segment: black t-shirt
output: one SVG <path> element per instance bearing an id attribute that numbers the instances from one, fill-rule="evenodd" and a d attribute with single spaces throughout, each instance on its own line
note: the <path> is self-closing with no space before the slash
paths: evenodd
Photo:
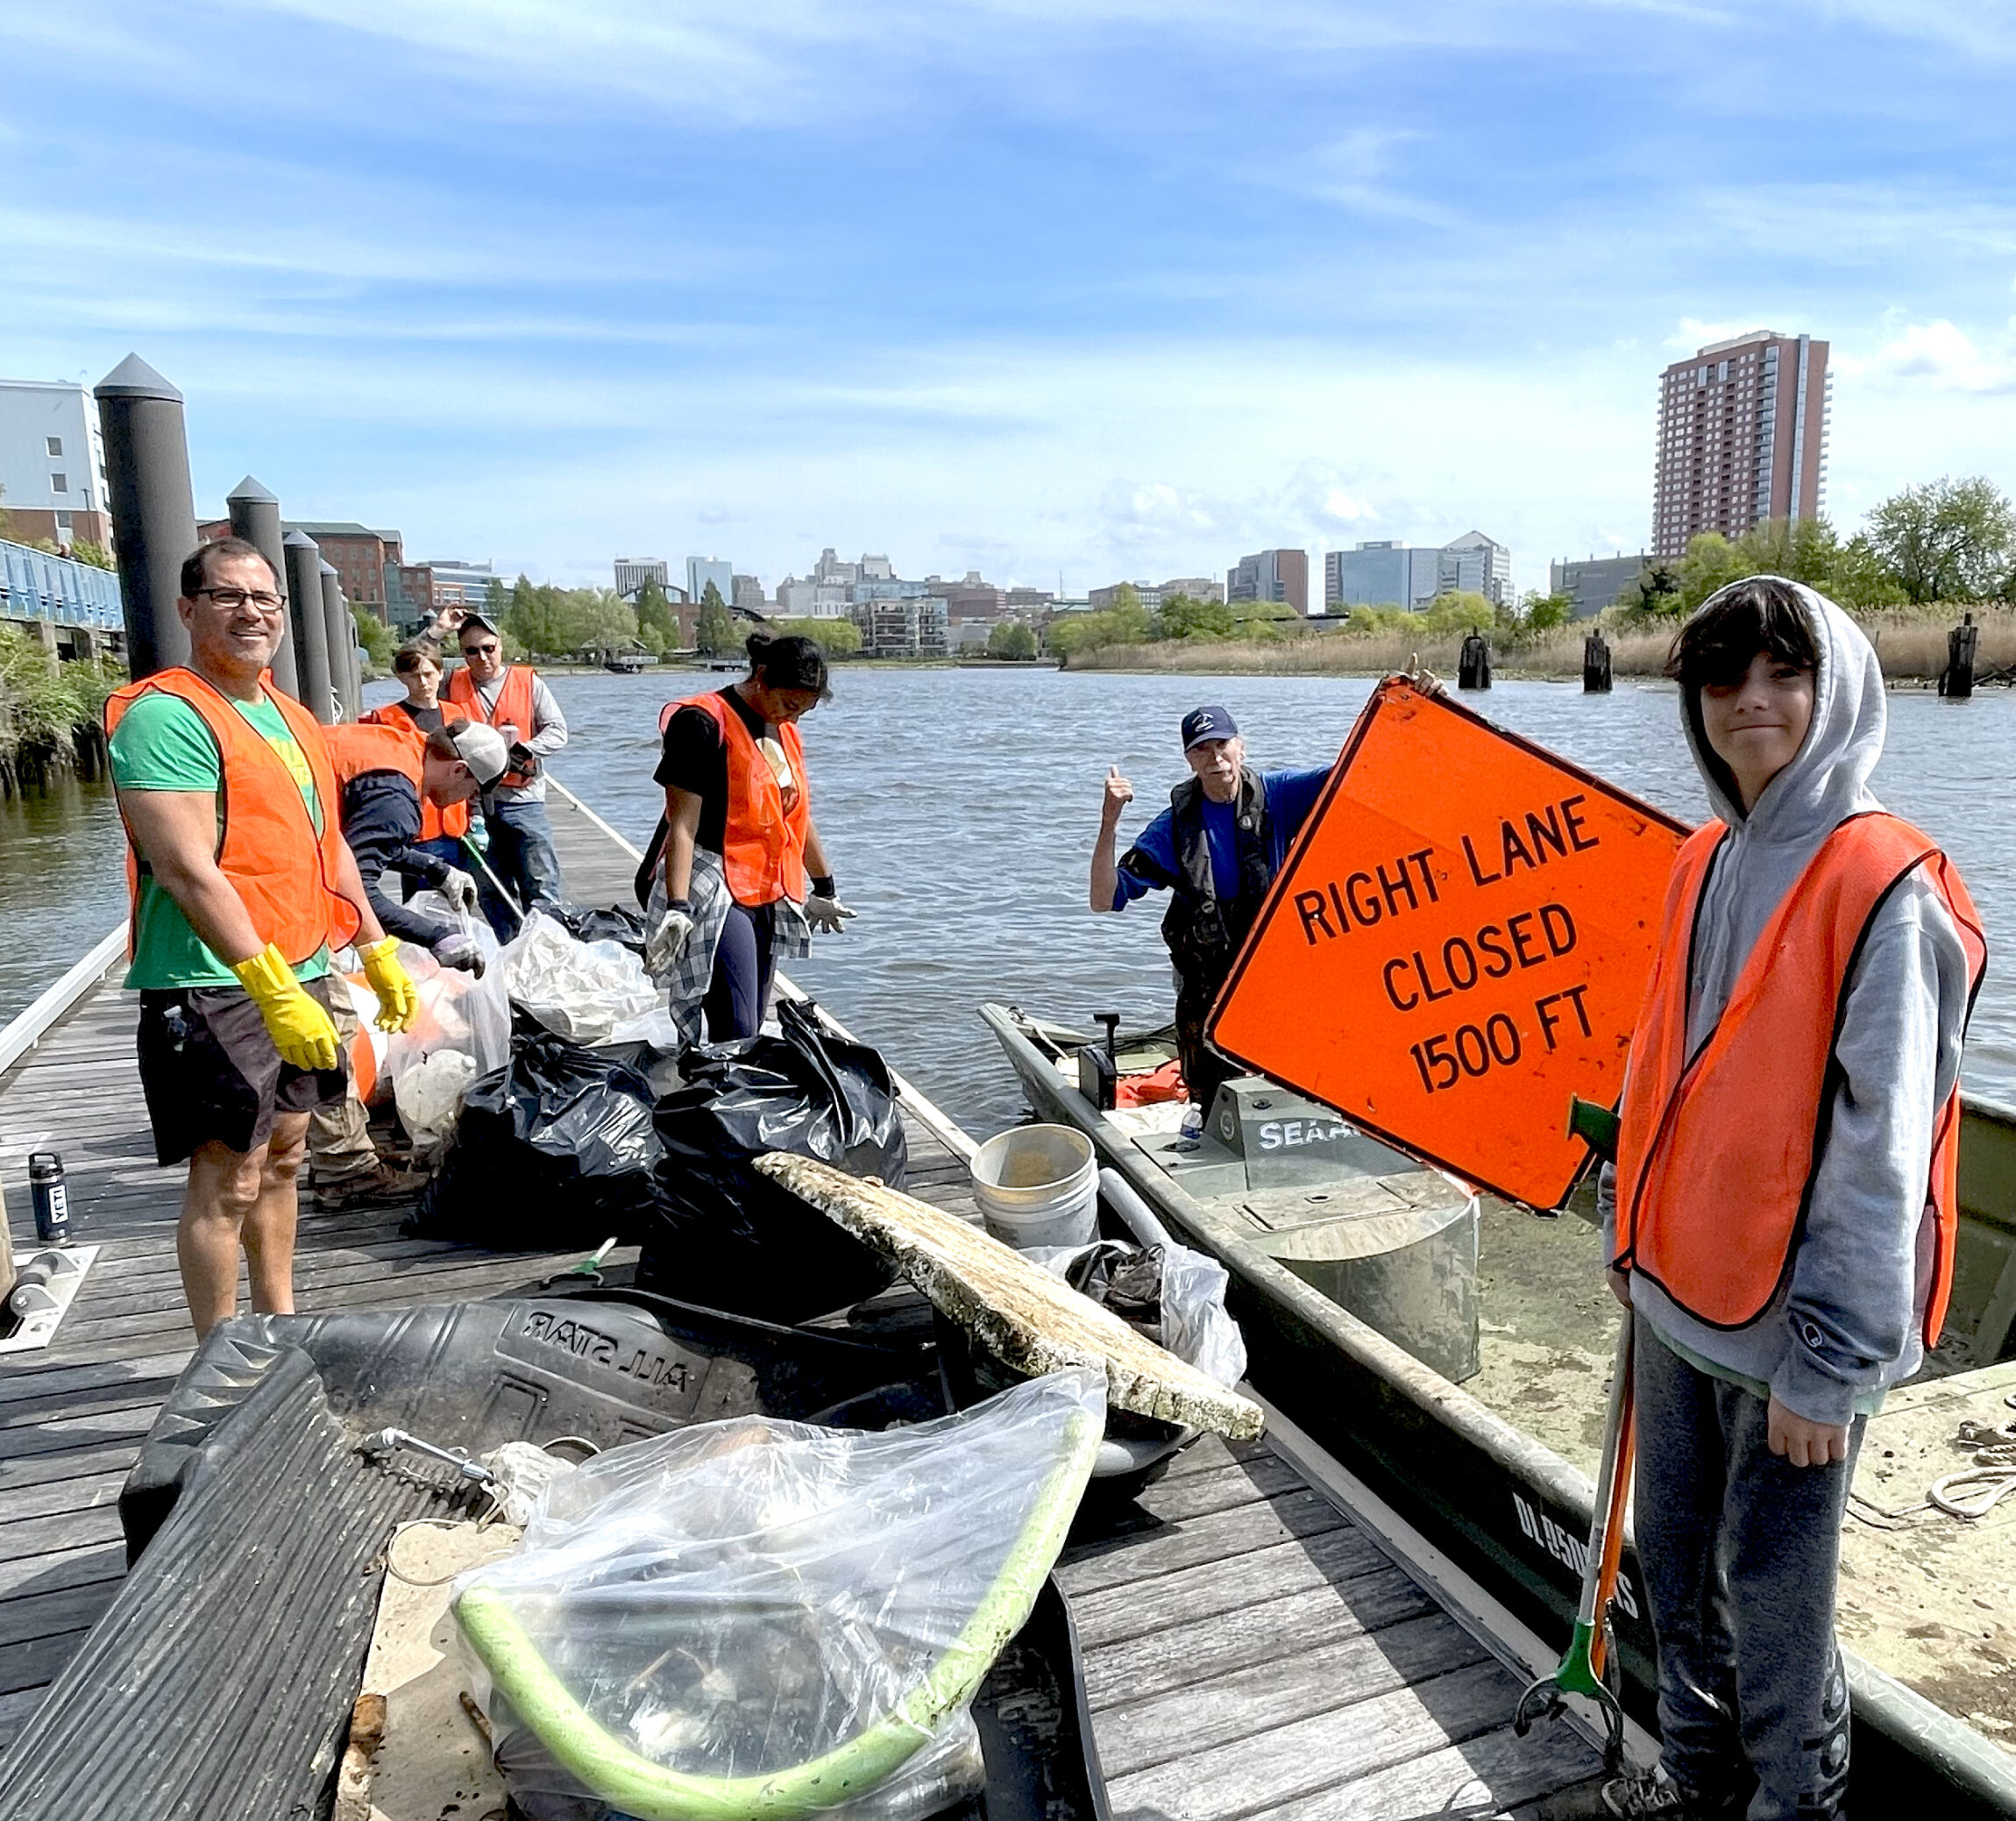
<path id="1" fill-rule="evenodd" d="M 408 698 L 395 701 L 392 706 L 407 717 L 415 728 L 424 734 L 429 734 L 439 729 L 444 723 L 444 713 L 438 705 L 431 708 L 421 708 Z"/>
<path id="2" fill-rule="evenodd" d="M 653 778 L 661 787 L 681 789 L 702 799 L 695 846 L 717 854 L 723 850 L 728 797 L 727 754 L 720 727 L 705 709 L 688 707 L 675 713 L 665 728 L 661 760 Z M 717 693 L 742 720 L 754 739 L 762 739 L 769 726 L 745 701 L 732 685 Z"/>

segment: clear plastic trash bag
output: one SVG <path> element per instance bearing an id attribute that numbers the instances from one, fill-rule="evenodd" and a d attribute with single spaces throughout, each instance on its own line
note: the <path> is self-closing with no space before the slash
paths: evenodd
<path id="1" fill-rule="evenodd" d="M 518 935 L 500 952 L 499 970 L 509 999 L 555 1033 L 588 1048 L 650 1034 L 653 1014 L 664 1009 L 663 995 L 648 977 L 638 955 L 612 939 L 579 943 L 556 920 L 536 907 L 529 914 Z"/>
<path id="2" fill-rule="evenodd" d="M 877 1433 L 822 1429 L 756 1417 L 706 1424 L 611 1450 L 553 1482 L 536 1506 L 520 1553 L 459 1581 L 454 1604 L 514 1800 L 530 1816 L 588 1819 L 609 1811 L 646 1821 L 780 1821 L 844 1808 L 852 1821 L 907 1821 L 975 1791 L 980 1768 L 968 1704 L 988 1668 L 1022 1625 L 1067 1534 L 1104 1428 L 1104 1375 L 1077 1369 L 1027 1381 L 962 1413 Z"/>
<path id="3" fill-rule="evenodd" d="M 458 915 L 437 893 L 422 893 L 413 901 L 414 908 L 460 923 L 474 935 L 486 959 L 484 976 L 442 966 L 427 949 L 402 943 L 398 957 L 413 980 L 419 1008 L 411 1028 L 388 1039 L 382 1071 L 388 1077 L 401 1119 L 414 1141 L 423 1146 L 437 1144 L 450 1132 L 460 1110 L 464 1092 L 477 1078 L 503 1065 L 510 1053 L 510 1007 L 498 969 L 499 945 L 487 926 Z"/>

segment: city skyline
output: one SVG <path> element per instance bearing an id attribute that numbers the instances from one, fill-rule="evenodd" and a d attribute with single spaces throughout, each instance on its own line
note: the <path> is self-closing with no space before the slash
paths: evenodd
<path id="1" fill-rule="evenodd" d="M 198 498 L 216 499 L 250 466 L 303 517 L 402 525 L 413 549 L 487 551 L 501 571 L 591 581 L 615 551 L 732 548 L 746 569 L 774 579 L 823 543 L 911 550 L 911 567 L 1079 592 L 1125 574 L 1220 573 L 1243 551 L 1434 541 L 1480 523 L 1514 550 L 1517 582 L 1537 587 L 1550 558 L 1645 544 L 1661 367 L 1764 323 L 1829 340 L 1835 388 L 1828 510 L 1844 530 L 1896 487 L 1948 473 L 2011 478 L 2016 223 L 1998 122 L 2016 26 L 1952 4 L 1790 4 L 1743 21 L 1746 56 L 1732 60 L 1699 18 L 1646 4 L 1300 7 L 1052 5 L 656 11 L 616 0 L 531 0 L 479 32 L 446 5 L 217 2 L 199 52 L 174 13 L 85 0 L 17 22 L 8 230 L 18 274 L 0 302 L 9 373 L 90 384 L 134 349 L 186 392 Z M 259 87 L 277 67 L 313 74 L 284 108 L 224 119 L 187 106 L 192 76 Z M 1754 74 L 1797 62 L 1791 90 Z"/>

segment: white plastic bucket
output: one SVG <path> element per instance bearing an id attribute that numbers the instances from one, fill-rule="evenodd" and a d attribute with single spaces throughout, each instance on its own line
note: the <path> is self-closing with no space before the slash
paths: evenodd
<path id="1" fill-rule="evenodd" d="M 989 1234 L 1016 1248 L 1090 1244 L 1097 1238 L 1097 1168 L 1094 1148 L 1089 1137 L 1069 1126 L 1040 1124 L 1014 1127 L 983 1143 L 972 1161 L 971 1174 L 975 1195 Z"/>

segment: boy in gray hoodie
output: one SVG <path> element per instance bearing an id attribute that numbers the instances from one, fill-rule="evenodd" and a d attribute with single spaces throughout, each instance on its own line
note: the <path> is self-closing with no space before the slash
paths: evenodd
<path id="1" fill-rule="evenodd" d="M 1810 588 L 1759 577 L 1721 591 L 1688 622 L 1673 646 L 1685 733 L 1718 819 L 1691 838 L 1677 861 L 1661 949 L 1632 1045 L 1617 1170 L 1605 1169 L 1601 1193 L 1612 1287 L 1636 1324 L 1637 1460 L 1634 1521 L 1658 1643 L 1662 1763 L 1553 1805 L 1549 1816 L 1825 1821 L 1840 1814 L 1848 1781 L 1849 1698 L 1833 1629 L 1840 1526 L 1865 1420 L 1935 1337 L 1950 1275 L 1960 1044 L 1985 949 L 1966 889 L 1932 843 L 1883 810 L 1867 786 L 1883 749 L 1886 699 L 1875 651 L 1847 615 Z"/>

